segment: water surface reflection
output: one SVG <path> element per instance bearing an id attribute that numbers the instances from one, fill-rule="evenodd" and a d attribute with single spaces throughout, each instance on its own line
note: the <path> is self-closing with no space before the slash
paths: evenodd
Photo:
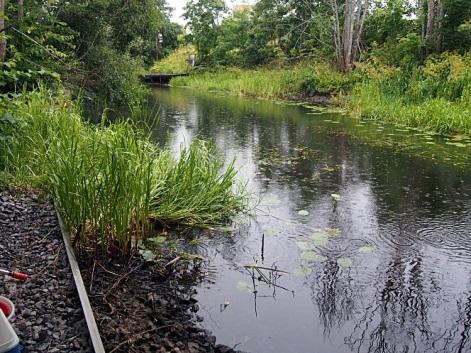
<path id="1" fill-rule="evenodd" d="M 471 285 L 469 278 L 471 267 L 470 217 L 471 173 L 470 150 L 447 145 L 438 138 L 404 130 L 364 123 L 336 114 L 318 114 L 304 107 L 194 93 L 188 89 L 158 89 L 154 95 L 161 105 L 160 127 L 155 132 L 155 139 L 176 149 L 197 137 L 213 139 L 226 161 L 236 157 L 242 180 L 248 180 L 248 189 L 261 197 L 253 218 L 237 221 L 233 235 L 219 234 L 201 238 L 197 249 L 209 260 L 207 279 L 199 289 L 199 299 L 202 307 L 203 325 L 213 331 L 220 341 L 254 353 L 373 352 L 470 352 Z M 255 262 L 259 266 L 285 270 L 290 273 L 277 278 L 277 287 L 269 286 L 261 274 L 254 276 L 243 266 Z"/>

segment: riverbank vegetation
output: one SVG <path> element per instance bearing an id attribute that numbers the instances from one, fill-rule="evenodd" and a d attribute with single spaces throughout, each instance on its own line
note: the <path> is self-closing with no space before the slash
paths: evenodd
<path id="1" fill-rule="evenodd" d="M 179 47 L 165 57 L 161 60 L 157 61 L 151 68 L 151 72 L 156 73 L 186 73 L 191 71 L 192 67 L 189 63 L 189 56 L 195 53 L 195 49 L 193 45 L 187 44 Z"/>
<path id="2" fill-rule="evenodd" d="M 88 2 L 76 1 L 0 1 L 0 157 L 0 183 L 12 186 L 38 189 L 53 197 L 67 228 L 80 244 L 126 255 L 135 250 L 140 240 L 149 235 L 153 226 L 208 226 L 227 222 L 231 216 L 246 207 L 243 188 L 238 188 L 233 164 L 224 167 L 210 143 L 197 140 L 177 155 L 152 141 L 146 123 L 158 120 L 146 106 L 149 92 L 140 82 L 139 74 L 146 72 L 156 58 L 164 57 L 177 47 L 182 27 L 170 22 L 170 10 L 165 1 L 128 1 L 108 0 Z"/>
<path id="3" fill-rule="evenodd" d="M 288 99 L 292 98 L 307 99 L 315 95 L 328 95 L 337 94 L 351 89 L 355 79 L 352 75 L 342 74 L 335 70 L 327 63 L 318 63 L 302 62 L 292 66 L 272 68 L 268 67 L 253 69 L 243 69 L 234 67 L 228 68 L 221 68 L 214 71 L 207 71 L 202 73 L 184 77 L 177 77 L 172 80 L 172 85 L 179 86 L 190 86 L 198 89 L 223 91 L 228 93 L 269 99 Z"/>
<path id="4" fill-rule="evenodd" d="M 1 112 L 3 117 L 0 123 L 0 163 L 3 167 L 2 175 L 3 181 L 10 185 L 29 186 L 42 189 L 54 197 L 67 228 L 85 244 L 112 250 L 116 248 L 124 254 L 128 254 L 148 232 L 152 224 L 202 226 L 222 224 L 244 208 L 245 200 L 243 189 L 236 188 L 236 171 L 231 163 L 223 172 L 221 161 L 216 157 L 211 146 L 202 141 L 195 141 L 189 148 L 183 148 L 177 158 L 168 150 L 158 148 L 143 131 L 139 129 L 129 120 L 108 124 L 105 119 L 99 126 L 84 121 L 78 106 L 63 94 L 55 96 L 43 88 L 18 98 L 14 104 Z"/>
<path id="5" fill-rule="evenodd" d="M 367 0 L 325 0 L 312 3 L 285 1 L 261 0 L 254 5 L 236 6 L 230 11 L 219 0 L 192 0 L 187 5 L 185 15 L 191 33 L 187 39 L 197 47 L 199 65 L 205 72 L 174 79 L 171 84 L 273 99 L 299 98 L 330 94 L 338 96 L 336 103 L 344 105 L 356 116 L 420 128 L 444 134 L 457 133 L 470 133 L 471 119 L 469 100 L 469 52 L 471 48 L 471 3 L 463 0 L 434 0 L 414 2 L 403 0 L 385 0 L 372 2 Z"/>
<path id="6" fill-rule="evenodd" d="M 0 1 L 0 64 L 0 93 L 3 97 L 10 98 L 22 93 L 23 89 L 29 90 L 37 87 L 39 82 L 53 89 L 56 83 L 65 86 L 72 96 L 80 95 L 83 103 L 94 103 L 101 109 L 132 104 L 138 101 L 145 92 L 139 81 L 139 75 L 146 72 L 156 58 L 162 58 L 178 46 L 177 38 L 182 32 L 182 27 L 170 22 L 170 11 L 165 1 L 156 2 L 152 0 L 136 1 L 101 0 L 88 2 L 55 0 L 57 1 Z"/>

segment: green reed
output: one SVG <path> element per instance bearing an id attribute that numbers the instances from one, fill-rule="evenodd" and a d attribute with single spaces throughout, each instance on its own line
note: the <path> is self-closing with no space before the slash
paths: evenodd
<path id="1" fill-rule="evenodd" d="M 117 251 L 123 255 L 128 254 L 136 247 L 138 241 L 147 235 L 152 222 L 203 226 L 224 223 L 232 215 L 244 208 L 245 198 L 243 190 L 236 188 L 236 172 L 232 164 L 222 172 L 222 164 L 214 155 L 214 151 L 205 142 L 197 141 L 187 149 L 183 149 L 178 159 L 167 150 L 161 150 L 131 120 L 108 124 L 93 125 L 83 121 L 79 109 L 62 94 L 55 97 L 46 90 L 42 89 L 24 97 L 9 108 L 17 120 L 19 127 L 2 153 L 5 161 L 4 175 L 10 183 L 41 188 L 54 197 L 66 227 L 82 244 Z"/>

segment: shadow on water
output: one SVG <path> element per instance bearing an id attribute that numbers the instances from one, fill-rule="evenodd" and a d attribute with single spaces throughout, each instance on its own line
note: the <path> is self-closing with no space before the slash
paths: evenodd
<path id="1" fill-rule="evenodd" d="M 446 139 L 412 130 L 398 129 L 373 123 L 365 123 L 337 114 L 316 111 L 307 107 L 199 93 L 184 89 L 168 88 L 155 90 L 155 97 L 161 106 L 160 126 L 154 131 L 156 140 L 177 150 L 197 137 L 213 140 L 226 161 L 236 157 L 241 179 L 248 181 L 248 189 L 261 199 L 252 216 L 236 220 L 230 233 L 201 236 L 193 248 L 206 258 L 206 279 L 198 289 L 204 326 L 213 331 L 220 341 L 254 353 L 371 352 L 471 352 L 470 331 L 471 307 L 471 212 L 471 148 L 466 137 Z"/>

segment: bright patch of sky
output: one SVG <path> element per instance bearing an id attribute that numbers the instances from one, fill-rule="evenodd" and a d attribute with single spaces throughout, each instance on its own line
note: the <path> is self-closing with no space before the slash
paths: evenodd
<path id="1" fill-rule="evenodd" d="M 183 11 L 184 13 L 183 9 L 187 2 L 187 0 L 168 0 L 167 2 L 169 6 L 173 8 L 174 10 L 172 14 L 172 21 L 178 23 L 182 25 L 185 25 L 185 21 L 182 17 Z M 253 0 L 249 1 L 235 0 L 226 0 L 226 3 L 229 8 L 232 8 L 234 5 L 248 3 L 254 3 L 254 1 Z"/>

